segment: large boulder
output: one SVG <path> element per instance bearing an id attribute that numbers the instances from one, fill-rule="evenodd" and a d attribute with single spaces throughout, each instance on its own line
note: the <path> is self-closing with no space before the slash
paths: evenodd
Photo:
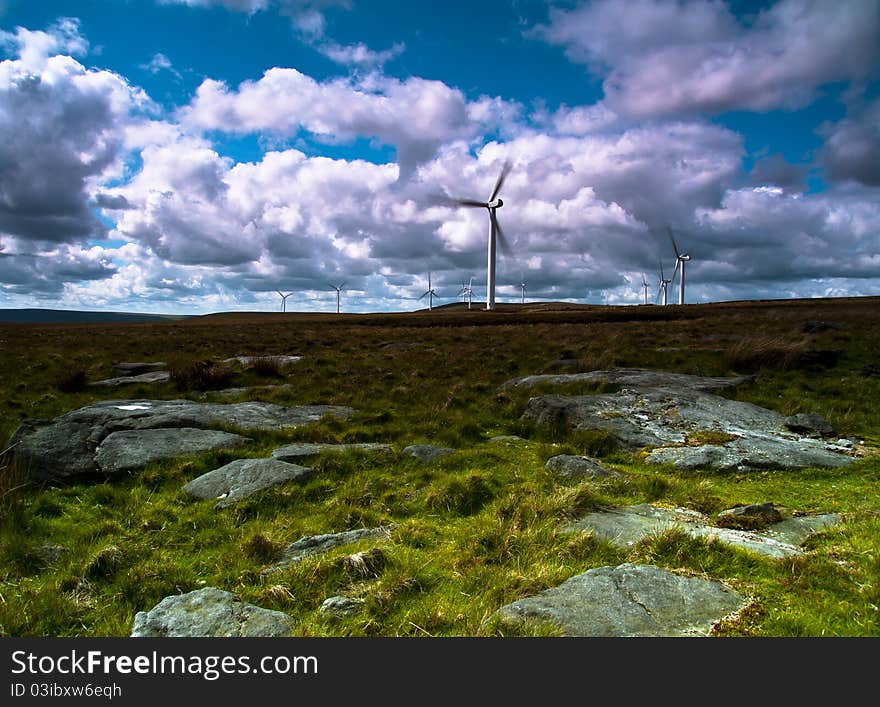
<path id="1" fill-rule="evenodd" d="M 497 612 L 502 623 L 519 624 L 528 620 L 551 624 L 561 635 L 569 637 L 664 637 L 707 636 L 713 625 L 726 616 L 743 608 L 747 602 L 743 596 L 720 582 L 699 577 L 688 577 L 649 565 L 624 564 L 616 567 L 607 566 L 596 568 L 570 578 L 558 586 L 504 606 Z"/>
<path id="2" fill-rule="evenodd" d="M 621 477 L 620 473 L 613 469 L 607 467 L 597 460 L 581 455 L 556 455 L 547 460 L 545 464 L 545 469 L 566 478 L 592 478 Z"/>
<path id="3" fill-rule="evenodd" d="M 166 597 L 150 611 L 137 613 L 135 617 L 131 637 L 286 637 L 291 635 L 295 625 L 291 617 L 281 612 L 267 609 L 243 602 L 237 595 L 212 587 L 207 587 L 188 593 Z"/>
<path id="4" fill-rule="evenodd" d="M 296 427 L 318 421 L 326 414 L 344 418 L 354 412 L 350 407 L 315 405 L 290 407 L 255 401 L 231 404 L 194 402 L 189 400 L 106 400 L 78 409 L 51 420 L 29 420 L 21 424 L 10 440 L 17 463 L 34 481 L 63 480 L 81 476 L 114 473 L 116 467 L 104 469 L 98 457 L 98 449 L 108 441 L 113 449 L 117 443 L 107 440 L 112 434 L 146 430 L 175 430 L 183 428 L 206 430 L 220 426 L 249 430 L 277 430 Z M 131 442 L 138 435 L 127 435 L 117 439 Z M 212 442 L 208 449 L 215 448 Z"/>
<path id="5" fill-rule="evenodd" d="M 327 552 L 336 547 L 354 543 L 366 539 L 388 539 L 396 525 L 390 525 L 344 531 L 336 533 L 306 536 L 288 546 L 284 551 L 281 558 L 278 562 L 264 570 L 264 574 L 270 574 L 284 569 L 305 558 Z"/>

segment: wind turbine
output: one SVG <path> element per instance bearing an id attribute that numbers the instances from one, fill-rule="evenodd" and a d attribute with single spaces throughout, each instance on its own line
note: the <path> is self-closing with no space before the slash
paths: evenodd
<path id="1" fill-rule="evenodd" d="M 672 281 L 673 283 L 674 275 L 673 273 L 673 279 L 665 279 L 661 259 L 660 266 L 660 280 L 658 294 L 658 299 L 662 292 L 662 304 L 667 306 L 667 287 Z"/>
<path id="2" fill-rule="evenodd" d="M 487 288 L 486 309 L 492 311 L 495 307 L 495 276 L 496 244 L 499 244 L 506 255 L 513 255 L 498 221 L 496 213 L 497 209 L 503 206 L 503 201 L 497 196 L 511 168 L 511 163 L 508 159 L 504 164 L 487 202 L 469 199 L 452 199 L 451 201 L 457 205 L 462 206 L 488 208 L 490 224 L 487 257 Z"/>
<path id="3" fill-rule="evenodd" d="M 472 287 L 473 277 L 471 277 L 469 282 L 466 286 L 463 282 L 461 289 L 458 294 L 463 295 L 467 300 L 468 306 L 468 310 L 471 310 L 471 305 L 473 293 Z"/>
<path id="4" fill-rule="evenodd" d="M 643 272 L 642 277 L 644 293 L 644 304 L 647 305 L 648 303 L 648 291 L 649 285 L 646 277 Z"/>
<path id="5" fill-rule="evenodd" d="M 526 285 L 523 278 L 521 273 L 521 281 L 520 285 L 521 293 L 521 304 L 524 304 L 524 298 L 526 287 Z"/>
<path id="6" fill-rule="evenodd" d="M 345 282 L 337 286 L 337 285 L 330 284 L 330 287 L 336 291 L 337 307 L 337 314 L 341 313 L 340 312 L 340 297 L 342 289 L 345 287 Z"/>
<path id="7" fill-rule="evenodd" d="M 286 312 L 286 299 L 291 296 L 292 296 L 293 293 L 291 293 L 285 294 L 280 291 L 276 292 L 281 296 L 282 304 L 282 312 Z"/>
<path id="8" fill-rule="evenodd" d="M 429 300 L 429 304 L 428 308 L 431 312 L 433 303 L 433 297 L 438 296 L 436 292 L 432 289 L 431 282 L 431 274 L 429 271 L 428 276 L 428 288 L 426 292 L 421 295 L 419 299 L 421 299 L 428 295 Z"/>
<path id="9" fill-rule="evenodd" d="M 678 304 L 684 304 L 685 278 L 685 263 L 690 260 L 690 255 L 687 253 L 680 253 L 672 233 L 671 228 L 667 227 L 668 232 L 671 240 L 676 257 L 676 269 L 680 269 L 679 294 L 679 300 Z M 675 270 L 673 276 L 673 281 L 675 277 Z"/>

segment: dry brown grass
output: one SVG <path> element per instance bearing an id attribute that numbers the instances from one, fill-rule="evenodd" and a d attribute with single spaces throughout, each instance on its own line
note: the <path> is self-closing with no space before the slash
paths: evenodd
<path id="1" fill-rule="evenodd" d="M 808 348 L 808 341 L 803 338 L 792 339 L 791 337 L 781 336 L 754 335 L 745 337 L 729 346 L 725 353 L 725 363 L 730 370 L 749 373 L 764 369 L 789 370 L 796 368 L 803 359 Z"/>

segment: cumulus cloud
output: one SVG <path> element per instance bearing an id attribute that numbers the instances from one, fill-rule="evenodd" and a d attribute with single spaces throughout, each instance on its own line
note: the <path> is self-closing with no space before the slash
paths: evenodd
<path id="1" fill-rule="evenodd" d="M 880 3 L 876 0 L 843 0 L 833 3 L 810 0 L 780 0 L 748 20 L 735 17 L 727 3 L 692 0 L 637 0 L 625 3 L 602 0 L 582 3 L 571 9 L 551 8 L 549 23 L 535 27 L 529 34 L 564 48 L 567 56 L 605 77 L 603 86 L 609 107 L 630 116 L 656 116 L 698 111 L 712 113 L 741 109 L 762 111 L 803 106 L 814 97 L 816 89 L 827 82 L 860 79 L 877 69 L 880 44 Z"/>
<path id="2" fill-rule="evenodd" d="M 146 95 L 112 72 L 88 69 L 71 57 L 51 52 L 64 48 L 85 48 L 88 44 L 75 33 L 76 23 L 63 21 L 48 32 L 33 32 L 19 28 L 16 32 L 18 58 L 0 61 L 0 131 L 4 136 L 0 149 L 0 232 L 33 241 L 50 243 L 75 242 L 102 235 L 104 227 L 89 207 L 90 193 L 97 183 L 120 171 L 121 126 L 132 113 L 149 106 Z"/>
<path id="3" fill-rule="evenodd" d="M 257 81 L 245 81 L 234 91 L 223 82 L 207 79 L 199 86 L 192 102 L 181 110 L 179 115 L 182 125 L 194 130 L 219 130 L 242 133 L 265 131 L 281 135 L 296 135 L 301 129 L 327 142 L 347 141 L 360 137 L 371 137 L 396 148 L 401 172 L 409 175 L 418 164 L 430 158 L 444 141 L 475 134 L 476 127 L 469 120 L 467 105 L 463 93 L 440 82 L 414 77 L 402 80 L 376 74 L 359 79 L 336 79 L 320 82 L 292 68 L 271 68 Z"/>
<path id="4" fill-rule="evenodd" d="M 821 154 L 821 159 L 831 179 L 841 181 L 852 181 L 875 187 L 880 186 L 880 100 L 875 100 L 864 109 L 856 114 L 836 123 L 823 126 L 820 132 L 827 138 Z"/>

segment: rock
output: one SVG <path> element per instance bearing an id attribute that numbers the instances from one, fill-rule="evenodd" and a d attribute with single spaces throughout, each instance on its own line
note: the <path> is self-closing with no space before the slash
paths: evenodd
<path id="1" fill-rule="evenodd" d="M 649 376 L 640 371 L 631 378 L 647 381 L 639 387 L 628 387 L 614 393 L 575 396 L 545 395 L 530 399 L 521 419 L 536 426 L 556 430 L 563 434 L 576 430 L 597 430 L 609 433 L 620 447 L 630 451 L 638 451 L 646 447 L 658 447 L 646 458 L 649 463 L 668 463 L 684 469 L 714 468 L 744 470 L 767 468 L 835 467 L 852 463 L 853 458 L 834 449 L 820 440 L 800 437 L 785 427 L 785 417 L 778 413 L 746 402 L 732 400 L 707 392 L 706 388 L 720 381 L 730 381 L 738 379 L 713 379 L 675 374 Z M 707 433 L 722 439 L 722 443 L 682 447 L 694 434 Z"/>
<path id="2" fill-rule="evenodd" d="M 269 394 L 280 391 L 286 391 L 292 389 L 293 386 L 289 384 L 268 384 L 270 385 L 243 387 L 237 387 L 203 392 L 198 395 L 199 400 L 226 399 L 237 398 L 246 395 L 254 395 Z"/>
<path id="3" fill-rule="evenodd" d="M 316 443 L 295 443 L 277 449 L 272 452 L 272 458 L 288 462 L 292 462 L 319 455 L 326 452 L 346 452 L 351 451 L 375 453 L 389 453 L 393 451 L 392 445 L 379 443 L 362 443 L 340 444 Z"/>
<path id="4" fill-rule="evenodd" d="M 324 553 L 338 546 L 354 543 L 360 540 L 373 538 L 388 539 L 396 524 L 371 528 L 359 529 L 330 534 L 324 534 L 304 537 L 288 546 L 284 551 L 280 561 L 264 570 L 263 574 L 270 574 L 284 569 L 290 565 L 307 557 Z"/>
<path id="5" fill-rule="evenodd" d="M 88 383 L 89 386 L 96 387 L 118 387 L 123 385 L 136 384 L 152 384 L 168 382 L 171 374 L 167 371 L 154 371 L 139 374 L 112 378 L 95 381 Z"/>
<path id="6" fill-rule="evenodd" d="M 620 473 L 605 466 L 600 462 L 585 456 L 569 455 L 559 455 L 549 458 L 545 465 L 545 469 L 556 473 L 567 478 L 588 478 L 621 477 Z"/>
<path id="7" fill-rule="evenodd" d="M 353 598 L 337 595 L 324 600 L 320 608 L 321 613 L 329 614 L 340 617 L 346 617 L 358 614 L 362 611 L 365 600 L 358 598 Z"/>
<path id="8" fill-rule="evenodd" d="M 509 445 L 519 442 L 525 441 L 523 438 L 515 435 L 498 435 L 500 436 L 495 436 L 489 439 L 488 442 L 493 443 L 497 443 Z"/>
<path id="9" fill-rule="evenodd" d="M 111 369 L 122 376 L 136 376 L 144 373 L 162 370 L 168 366 L 165 362 L 124 362 L 120 363 L 112 364 Z"/>
<path id="10" fill-rule="evenodd" d="M 864 366 L 861 372 L 862 376 L 867 377 L 880 377 L 880 363 L 872 363 Z"/>
<path id="11" fill-rule="evenodd" d="M 707 636 L 716 622 L 746 605 L 746 599 L 734 590 L 717 581 L 680 575 L 649 565 L 624 564 L 616 567 L 607 566 L 596 568 L 570 578 L 558 586 L 502 607 L 497 614 L 503 622 L 516 624 L 528 619 L 553 624 L 564 637 L 666 637 Z"/>
<path id="12" fill-rule="evenodd" d="M 108 471 L 97 457 L 97 449 L 104 448 L 102 459 L 116 460 L 117 456 L 125 462 L 120 466 L 114 462 L 114 469 L 131 469 L 136 461 L 121 449 L 121 442 L 137 444 L 138 435 L 124 435 L 110 442 L 107 437 L 123 432 L 188 428 L 205 431 L 218 425 L 255 430 L 277 430 L 296 427 L 318 421 L 325 415 L 345 418 L 353 412 L 352 408 L 320 405 L 290 407 L 255 401 L 229 404 L 196 402 L 188 400 L 107 400 L 67 413 L 52 420 L 29 420 L 22 423 L 10 439 L 18 465 L 35 481 L 62 480 L 80 476 L 97 475 Z M 155 453 L 167 458 L 157 446 L 164 440 L 182 439 L 181 434 L 157 433 L 141 436 Z M 218 440 L 222 437 L 193 433 L 182 434 L 190 439 Z M 221 438 L 235 445 L 235 436 Z M 138 465 L 143 466 L 156 457 L 151 456 Z M 181 443 L 186 450 L 200 451 Z"/>
<path id="13" fill-rule="evenodd" d="M 808 366 L 814 366 L 826 368 L 831 368 L 837 365 L 839 358 L 844 352 L 840 349 L 807 349 L 800 357 L 798 361 L 799 367 Z"/>
<path id="14" fill-rule="evenodd" d="M 542 384 L 563 385 L 574 383 L 596 383 L 615 384 L 629 387 L 676 388 L 687 387 L 699 390 L 713 390 L 736 387 L 751 380 L 752 376 L 716 377 L 706 377 L 644 369 L 624 368 L 568 374 L 557 374 L 535 375 L 512 379 L 502 384 L 499 389 L 519 388 L 526 389 Z"/>
<path id="15" fill-rule="evenodd" d="M 449 448 L 430 445 L 411 445 L 402 449 L 403 453 L 414 457 L 425 463 L 431 463 L 443 457 L 455 452 L 456 450 Z"/>
<path id="16" fill-rule="evenodd" d="M 238 364 L 245 368 L 251 367 L 263 361 L 269 361 L 283 368 L 299 361 L 303 357 L 296 355 L 265 355 L 261 356 L 239 356 L 228 358 L 221 362 L 225 364 Z"/>
<path id="17" fill-rule="evenodd" d="M 798 546 L 811 532 L 834 522 L 833 517 L 819 516 L 810 521 L 802 522 L 800 518 L 784 520 L 766 527 L 760 533 L 711 526 L 707 517 L 695 511 L 681 508 L 664 508 L 644 503 L 615 509 L 592 512 L 565 526 L 563 532 L 591 532 L 595 537 L 605 540 L 618 547 L 626 548 L 646 537 L 673 529 L 679 530 L 693 537 L 715 540 L 774 558 L 792 557 L 803 553 Z"/>
<path id="18" fill-rule="evenodd" d="M 291 635 L 295 624 L 291 617 L 281 612 L 267 609 L 243 602 L 237 595 L 212 587 L 208 587 L 188 593 L 166 597 L 149 612 L 138 612 L 135 617 L 131 637 L 286 637 Z"/>
<path id="19" fill-rule="evenodd" d="M 173 459 L 184 456 L 203 453 L 216 450 L 238 448 L 249 444 L 254 440 L 240 435 L 214 430 L 205 430 L 185 427 L 136 430 L 123 430 L 109 434 L 95 450 L 94 460 L 102 472 L 109 474 L 135 471 L 144 467 L 153 462 Z"/>
<path id="20" fill-rule="evenodd" d="M 782 514 L 777 510 L 772 502 L 739 506 L 722 511 L 718 514 L 716 522 L 719 526 L 744 530 L 755 530 L 782 521 Z"/>
<path id="21" fill-rule="evenodd" d="M 821 416 L 816 414 L 799 413 L 792 416 L 786 417 L 783 422 L 784 427 L 793 432 L 809 436 L 824 437 L 830 437 L 836 434 L 829 422 Z"/>
<path id="22" fill-rule="evenodd" d="M 203 500 L 219 499 L 214 508 L 223 508 L 242 500 L 268 487 L 282 483 L 308 479 L 313 473 L 312 469 L 276 459 L 260 458 L 258 459 L 238 459 L 200 476 L 183 486 L 183 491 L 190 495 Z"/>

